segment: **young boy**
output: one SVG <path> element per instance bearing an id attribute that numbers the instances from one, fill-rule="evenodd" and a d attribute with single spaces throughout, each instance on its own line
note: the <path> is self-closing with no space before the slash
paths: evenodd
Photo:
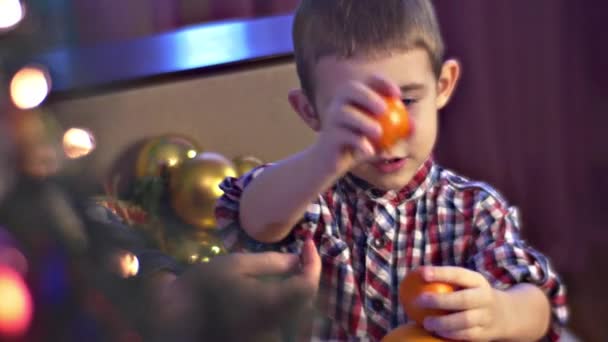
<path id="1" fill-rule="evenodd" d="M 426 280 L 453 283 L 461 289 L 453 294 L 420 296 L 417 301 L 420 306 L 449 310 L 455 313 L 425 320 L 425 328 L 445 338 L 459 340 L 537 340 L 545 336 L 556 340 L 567 317 L 564 287 L 544 256 L 527 245 L 520 237 L 517 213 L 491 186 L 465 179 L 435 164 L 431 155 L 437 135 L 437 112 L 447 104 L 459 77 L 460 69 L 457 62 L 443 59 L 444 47 L 431 0 L 303 0 L 296 14 L 294 25 L 295 56 L 302 89 L 289 93 L 290 103 L 307 125 L 318 133 L 318 139 L 311 147 L 287 159 L 257 169 L 240 179 L 227 179 L 222 185 L 225 194 L 218 203 L 217 218 L 228 248 L 255 251 L 278 248 L 284 251 L 296 252 L 305 240 L 313 239 L 319 249 L 323 265 L 319 303 L 320 318 L 315 320 L 314 337 L 319 340 L 379 340 L 393 328 L 407 321 L 398 299 L 398 285 L 408 272 L 422 265 Z M 373 117 L 385 111 L 383 96 L 399 96 L 406 105 L 415 128 L 413 133 L 388 150 L 377 150 L 372 143 L 383 132 Z"/>

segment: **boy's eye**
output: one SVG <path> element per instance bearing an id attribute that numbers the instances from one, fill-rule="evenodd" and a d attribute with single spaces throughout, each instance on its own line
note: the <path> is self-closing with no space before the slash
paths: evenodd
<path id="1" fill-rule="evenodd" d="M 402 102 L 407 106 L 414 104 L 414 103 L 418 100 L 409 98 L 406 98 L 402 99 Z"/>

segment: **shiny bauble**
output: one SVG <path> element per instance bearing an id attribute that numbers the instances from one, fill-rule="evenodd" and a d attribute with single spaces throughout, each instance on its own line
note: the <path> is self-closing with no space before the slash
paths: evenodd
<path id="1" fill-rule="evenodd" d="M 190 138 L 180 135 L 165 135 L 153 138 L 146 142 L 139 152 L 136 164 L 136 178 L 151 177 L 160 177 L 164 168 L 169 172 L 171 172 L 180 166 L 185 161 L 194 158 L 201 150 L 197 142 Z"/>
<path id="2" fill-rule="evenodd" d="M 237 174 L 231 161 L 222 155 L 215 153 L 203 153 L 194 158 L 187 160 L 171 174 L 170 181 L 170 191 L 171 203 L 176 215 L 184 221 L 200 229 L 214 229 L 216 224 L 214 212 L 215 206 L 218 199 L 223 193 L 219 186 L 222 181 L 228 177 L 236 177 Z"/>
<path id="3" fill-rule="evenodd" d="M 233 159 L 233 162 L 238 176 L 241 177 L 255 168 L 264 164 L 262 160 L 256 157 L 252 156 L 240 156 Z"/>

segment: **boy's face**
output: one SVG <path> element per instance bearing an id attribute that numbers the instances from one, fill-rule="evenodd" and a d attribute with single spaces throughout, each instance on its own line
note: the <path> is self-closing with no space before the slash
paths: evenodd
<path id="1" fill-rule="evenodd" d="M 414 128 L 409 138 L 401 140 L 388 151 L 378 151 L 377 156 L 352 168 L 352 173 L 378 188 L 386 190 L 397 190 L 406 185 L 431 154 L 436 141 L 438 125 L 438 110 L 446 104 L 458 78 L 459 67 L 455 61 L 449 61 L 444 64 L 439 81 L 433 72 L 428 53 L 422 49 L 414 49 L 404 52 L 397 52 L 373 59 L 360 57 L 341 59 L 333 57 L 324 57 L 317 64 L 313 72 L 315 91 L 314 106 L 319 114 L 320 126 L 323 125 L 325 110 L 336 95 L 338 90 L 347 82 L 354 80 L 364 82 L 374 75 L 378 75 L 392 81 L 402 89 L 402 98 L 408 109 Z M 378 161 L 403 157 L 402 165 L 397 171 L 387 172 L 378 167 Z"/>

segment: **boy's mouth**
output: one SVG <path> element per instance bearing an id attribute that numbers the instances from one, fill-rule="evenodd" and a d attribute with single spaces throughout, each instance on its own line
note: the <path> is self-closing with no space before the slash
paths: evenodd
<path id="1" fill-rule="evenodd" d="M 407 158 L 383 158 L 373 162 L 372 165 L 381 173 L 385 173 L 385 174 L 397 172 L 405 166 Z"/>

